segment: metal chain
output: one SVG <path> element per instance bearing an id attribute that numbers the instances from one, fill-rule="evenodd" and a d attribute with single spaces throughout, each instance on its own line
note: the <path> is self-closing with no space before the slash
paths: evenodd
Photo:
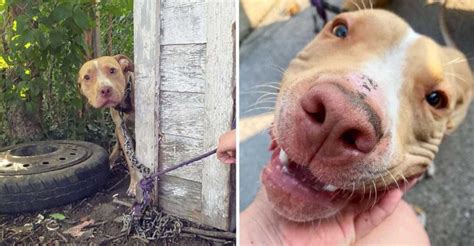
<path id="1" fill-rule="evenodd" d="M 138 161 L 136 157 L 135 150 L 134 152 L 133 140 L 129 132 L 124 119 L 123 117 L 123 113 L 120 113 L 121 120 L 121 124 L 120 128 L 122 132 L 122 134 L 124 138 L 124 148 L 123 150 L 125 154 L 131 162 L 132 166 L 138 170 L 143 176 L 144 177 L 149 177 L 151 173 L 151 169 L 147 167 Z"/>
<path id="2" fill-rule="evenodd" d="M 181 232 L 182 222 L 177 218 L 160 212 L 150 206 L 151 200 L 150 194 L 151 194 L 155 180 L 159 180 L 160 176 L 166 173 L 187 165 L 216 153 L 216 149 L 156 173 L 152 173 L 150 168 L 144 165 L 137 160 L 134 145 L 133 139 L 127 127 L 124 115 L 131 107 L 130 97 L 131 91 L 131 81 L 129 79 L 125 93 L 124 100 L 119 106 L 115 108 L 118 112 L 121 120 L 120 127 L 121 133 L 124 139 L 123 148 L 124 153 L 131 163 L 133 168 L 137 169 L 143 177 L 139 182 L 143 197 L 141 202 L 135 202 L 129 215 L 123 215 L 122 220 L 123 224 L 122 231 L 127 231 L 128 235 L 133 228 L 139 236 L 146 239 L 174 238 Z"/>

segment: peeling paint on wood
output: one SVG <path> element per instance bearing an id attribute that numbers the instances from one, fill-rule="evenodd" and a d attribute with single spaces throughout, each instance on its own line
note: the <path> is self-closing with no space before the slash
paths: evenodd
<path id="1" fill-rule="evenodd" d="M 232 83 L 234 74 L 232 24 L 235 18 L 234 6 L 236 1 L 198 0 L 165 0 L 157 1 L 135 0 L 134 4 L 135 32 L 135 56 L 137 91 L 137 116 L 136 121 L 137 153 L 139 160 L 160 170 L 203 153 L 215 147 L 219 136 L 230 127 L 232 114 Z M 156 198 L 160 207 L 166 212 L 189 220 L 223 229 L 229 229 L 231 224 L 230 218 L 233 192 L 230 183 L 235 181 L 232 177 L 232 167 L 219 163 L 214 155 L 205 160 L 174 171 L 162 177 L 156 189 L 159 194 Z M 160 133 L 164 137 L 159 143 Z"/>
<path id="2" fill-rule="evenodd" d="M 197 139 L 202 139 L 204 134 L 204 94 L 196 93 L 166 92 L 162 91 L 160 100 L 161 108 L 160 106 L 161 115 L 160 119 L 161 123 L 161 131 L 165 134 L 170 134 L 184 136 Z"/>
<path id="3" fill-rule="evenodd" d="M 162 3 L 163 6 L 161 14 L 162 27 L 161 40 L 162 45 L 177 44 L 206 43 L 206 2 L 198 2 L 191 4 L 172 4 L 172 1 L 166 1 Z"/>
<path id="4" fill-rule="evenodd" d="M 191 44 L 189 45 L 168 45 L 162 46 L 161 57 L 161 89 L 165 91 L 186 92 L 195 92 L 204 93 L 206 48 L 206 44 Z"/>
<path id="5" fill-rule="evenodd" d="M 202 223 L 201 210 L 201 185 L 199 182 L 195 182 L 171 176 L 166 175 L 159 181 L 159 205 L 165 212 L 182 217 L 195 222 Z"/>
<path id="6" fill-rule="evenodd" d="M 163 139 L 161 143 L 160 150 L 160 169 L 164 169 L 172 166 L 183 161 L 187 160 L 199 155 L 203 153 L 203 145 L 201 139 L 196 139 L 190 138 L 168 134 L 166 134 Z M 188 166 L 181 168 L 169 173 L 169 175 L 181 178 L 198 182 L 201 182 L 202 178 L 202 170 L 203 162 L 199 161 Z"/>
<path id="7" fill-rule="evenodd" d="M 235 1 L 209 1 L 207 11 L 207 56 L 205 97 L 205 104 L 206 126 L 204 138 L 204 147 L 208 148 L 216 145 L 219 136 L 230 129 L 232 120 L 234 73 L 234 36 L 233 23 L 235 23 Z M 232 189 L 236 189 L 231 182 L 231 176 L 234 166 L 222 164 L 215 158 L 207 158 L 204 162 L 202 181 L 202 210 L 203 222 L 223 230 L 229 230 L 231 226 L 231 222 L 232 206 L 235 204 Z"/>

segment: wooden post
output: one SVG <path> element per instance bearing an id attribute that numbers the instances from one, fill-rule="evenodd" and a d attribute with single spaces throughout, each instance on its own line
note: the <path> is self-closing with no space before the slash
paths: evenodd
<path id="1" fill-rule="evenodd" d="M 235 23 L 235 1 L 231 0 L 222 0 L 220 1 L 208 1 L 207 16 L 207 52 L 206 56 L 207 62 L 206 70 L 205 99 L 206 132 L 204 135 L 204 149 L 209 149 L 216 146 L 219 136 L 231 128 L 233 112 L 233 91 L 235 76 L 234 65 L 235 67 L 234 38 L 233 23 Z M 205 160 L 202 172 L 202 215 L 203 223 L 225 230 L 229 230 L 231 226 L 231 222 L 233 218 L 229 218 L 235 205 L 235 193 L 231 191 L 235 189 L 232 176 L 234 166 L 221 163 L 214 156 Z"/>
<path id="2" fill-rule="evenodd" d="M 159 113 L 160 103 L 160 71 L 159 67 L 160 55 L 160 9 L 161 1 L 138 0 L 134 0 L 134 52 L 135 74 L 135 127 L 136 149 L 137 157 L 138 161 L 149 167 L 154 171 L 158 171 L 160 130 L 160 117 Z M 154 192 L 155 204 L 157 201 L 157 183 L 156 181 Z"/>

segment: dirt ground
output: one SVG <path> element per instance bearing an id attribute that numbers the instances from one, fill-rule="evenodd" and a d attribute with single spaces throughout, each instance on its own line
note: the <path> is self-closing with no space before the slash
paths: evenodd
<path id="1" fill-rule="evenodd" d="M 123 165 L 116 165 L 112 170 L 106 186 L 94 195 L 67 205 L 32 213 L 26 213 L 10 215 L 0 213 L 0 245 L 30 245 L 37 244 L 54 245 L 75 244 L 98 245 L 145 245 L 149 244 L 168 245 L 235 245 L 235 238 L 232 233 L 221 232 L 215 229 L 200 225 L 171 216 L 159 213 L 162 222 L 161 227 L 166 229 L 163 234 L 156 231 L 158 235 L 167 236 L 167 238 L 159 239 L 149 239 L 139 235 L 134 231 L 129 235 L 123 229 L 122 215 L 130 213 L 129 205 L 134 201 L 125 195 L 128 184 L 128 174 Z M 151 227 L 151 233 L 159 227 Z M 195 231 L 199 233 L 190 233 Z"/>

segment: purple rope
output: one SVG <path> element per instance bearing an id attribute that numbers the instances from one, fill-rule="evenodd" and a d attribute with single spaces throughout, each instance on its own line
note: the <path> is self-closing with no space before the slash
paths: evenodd
<path id="1" fill-rule="evenodd" d="M 324 23 L 327 23 L 327 16 L 323 2 L 323 0 L 311 0 L 311 4 L 315 7 L 319 16 L 323 19 Z"/>
<path id="2" fill-rule="evenodd" d="M 200 160 L 205 158 L 216 153 L 218 149 L 215 149 L 195 157 L 186 161 L 180 163 L 176 165 L 160 171 L 140 180 L 139 185 L 142 190 L 143 197 L 141 202 L 135 202 L 132 209 L 133 218 L 137 219 L 141 218 L 146 207 L 150 204 L 151 200 L 150 195 L 154 186 L 154 179 L 159 180 L 159 177 L 167 173 Z"/>

